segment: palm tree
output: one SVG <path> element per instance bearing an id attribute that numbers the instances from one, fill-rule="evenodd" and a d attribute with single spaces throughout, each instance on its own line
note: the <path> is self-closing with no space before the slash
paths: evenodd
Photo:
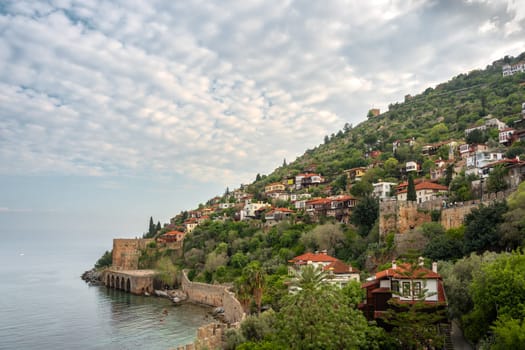
<path id="1" fill-rule="evenodd" d="M 313 290 L 317 289 L 321 286 L 323 281 L 329 277 L 328 273 L 320 267 L 316 267 L 313 265 L 307 265 L 297 270 L 293 271 L 295 275 L 291 282 L 295 286 L 301 289 L 308 289 Z"/>
<path id="2" fill-rule="evenodd" d="M 266 274 L 258 261 L 252 262 L 244 268 L 243 273 L 246 282 L 253 295 L 255 303 L 256 303 L 258 312 L 260 315 L 263 294 L 263 290 L 265 285 L 266 278 Z"/>

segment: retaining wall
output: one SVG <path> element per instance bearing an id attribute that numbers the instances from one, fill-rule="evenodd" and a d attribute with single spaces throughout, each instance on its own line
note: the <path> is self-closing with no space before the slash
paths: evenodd
<path id="1" fill-rule="evenodd" d="M 229 291 L 227 286 L 221 285 L 214 285 L 203 283 L 189 281 L 184 270 L 182 274 L 181 288 L 187 295 L 189 301 L 216 307 L 222 307 L 224 310 L 224 320 L 229 323 L 234 323 L 242 321 L 245 316 L 242 306 L 236 298 L 234 293 Z"/>

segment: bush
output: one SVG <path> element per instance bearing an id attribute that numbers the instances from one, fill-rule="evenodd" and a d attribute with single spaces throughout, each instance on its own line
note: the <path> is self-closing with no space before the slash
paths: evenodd
<path id="1" fill-rule="evenodd" d="M 96 269 L 100 269 L 111 266 L 112 264 L 112 251 L 106 251 L 102 256 L 102 257 L 98 259 L 94 266 Z"/>

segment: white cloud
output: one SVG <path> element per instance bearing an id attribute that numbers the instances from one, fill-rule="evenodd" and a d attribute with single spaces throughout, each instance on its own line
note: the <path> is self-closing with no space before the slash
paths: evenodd
<path id="1" fill-rule="evenodd" d="M 0 13 L 0 131 L 0 174 L 32 174 L 131 175 L 155 172 L 160 175 L 181 174 L 196 180 L 235 183 L 251 180 L 256 173 L 270 171 L 285 158 L 290 161 L 305 150 L 321 142 L 324 135 L 336 132 L 345 122 L 356 123 L 363 120 L 369 108 L 394 102 L 407 93 L 418 93 L 432 82 L 448 80 L 452 75 L 484 65 L 496 58 L 523 50 L 523 6 L 517 1 L 489 3 L 477 2 L 378 1 L 373 3 L 348 1 L 320 2 L 274 1 L 211 3 L 158 1 L 144 2 L 58 1 L 47 2 L 21 1 L 7 2 Z"/>

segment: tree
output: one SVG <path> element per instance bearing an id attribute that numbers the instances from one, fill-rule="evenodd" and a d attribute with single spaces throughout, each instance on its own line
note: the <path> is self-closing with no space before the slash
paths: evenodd
<path id="1" fill-rule="evenodd" d="M 472 210 L 469 214 L 465 216 L 464 253 L 468 254 L 473 251 L 481 253 L 487 250 L 497 251 L 501 249 L 501 238 L 497 227 L 504 222 L 503 214 L 508 210 L 505 202 L 498 202 L 487 207 L 482 205 L 478 208 Z"/>
<path id="2" fill-rule="evenodd" d="M 498 350 L 517 349 L 521 349 L 525 343 L 525 321 L 522 319 L 517 319 L 505 317 L 506 318 L 498 318 L 491 328 L 495 336 L 494 344 L 491 345 L 490 349 Z"/>
<path id="3" fill-rule="evenodd" d="M 106 251 L 97 261 L 94 266 L 96 269 L 100 269 L 111 266 L 112 264 L 112 251 Z"/>
<path id="4" fill-rule="evenodd" d="M 173 263 L 170 258 L 165 256 L 161 258 L 156 262 L 155 267 L 155 278 L 161 281 L 166 285 L 170 286 L 170 287 L 174 286 L 177 277 L 178 269 Z"/>
<path id="5" fill-rule="evenodd" d="M 162 229 L 160 221 L 159 220 L 155 228 L 155 234 L 161 230 Z"/>
<path id="6" fill-rule="evenodd" d="M 463 318 L 465 334 L 470 340 L 476 342 L 485 336 L 491 327 L 498 318 L 504 322 L 509 319 L 522 320 L 525 318 L 525 256 L 522 251 L 517 251 L 510 254 L 507 253 L 501 254 L 493 261 L 482 265 L 480 273 L 476 274 L 470 287 L 471 294 L 474 305 L 473 310 Z"/>
<path id="7" fill-rule="evenodd" d="M 522 182 L 516 191 L 509 196 L 507 200 L 508 210 L 503 216 L 504 220 L 500 227 L 500 231 L 502 239 L 502 245 L 507 249 L 514 249 L 520 246 L 522 246 L 525 240 L 525 182 Z"/>
<path id="8" fill-rule="evenodd" d="M 247 284 L 254 298 L 255 303 L 257 306 L 258 315 L 261 311 L 261 305 L 263 296 L 263 292 L 265 284 L 266 274 L 261 265 L 258 261 L 254 261 L 249 264 L 243 269 L 243 275 L 245 276 Z"/>
<path id="9" fill-rule="evenodd" d="M 414 180 L 412 175 L 410 174 L 408 177 L 407 196 L 407 201 L 417 201 L 417 196 L 415 188 Z"/>
<path id="10" fill-rule="evenodd" d="M 351 214 L 350 221 L 354 224 L 358 226 L 361 236 L 366 236 L 370 231 L 377 219 L 379 214 L 379 203 L 377 199 L 371 196 L 367 196 L 359 200 Z"/>
<path id="11" fill-rule="evenodd" d="M 147 238 L 150 238 L 154 236 L 156 232 L 155 231 L 155 227 L 152 216 L 150 217 L 148 233 Z"/>
<path id="12" fill-rule="evenodd" d="M 323 282 L 328 276 L 327 272 L 320 267 L 316 267 L 313 265 L 307 265 L 297 270 L 294 270 L 294 276 L 291 281 L 291 285 L 298 287 L 302 290 L 307 289 L 316 289 L 320 288 L 323 284 Z"/>
<path id="13" fill-rule="evenodd" d="M 345 191 L 347 186 L 347 182 L 348 176 L 347 178 L 346 174 L 342 174 L 338 176 L 334 182 L 332 188 L 332 194 L 334 194 L 334 195 Z"/>
<path id="14" fill-rule="evenodd" d="M 275 339 L 276 343 L 289 349 L 347 349 L 368 348 L 368 325 L 366 320 L 361 312 L 349 306 L 349 302 L 338 288 L 324 284 L 320 287 L 304 289 L 295 294 L 289 295 L 283 298 L 281 309 L 277 316 Z M 333 331 L 337 329 L 337 336 Z"/>
<path id="15" fill-rule="evenodd" d="M 444 309 L 436 309 L 436 307 L 427 305 L 422 301 L 417 301 L 412 304 L 408 304 L 396 302 L 394 298 L 389 301 L 393 308 L 386 311 L 383 317 L 386 323 L 393 327 L 391 334 L 399 342 L 400 348 L 409 350 L 412 349 L 440 349 L 444 344 L 445 339 L 444 335 L 439 332 L 437 324 L 445 319 L 444 313 Z"/>
<path id="16" fill-rule="evenodd" d="M 387 177 L 396 177 L 396 179 L 399 175 L 399 172 L 398 167 L 399 163 L 397 159 L 392 157 L 389 157 L 384 163 L 384 167 L 385 173 Z"/>
<path id="17" fill-rule="evenodd" d="M 369 196 L 373 191 L 373 186 L 367 181 L 363 180 L 355 182 L 350 189 L 350 193 L 354 196 L 359 198 Z"/>
<path id="18" fill-rule="evenodd" d="M 486 142 L 488 138 L 488 134 L 487 136 L 482 130 L 476 129 L 472 131 L 466 136 L 466 143 L 471 144 L 482 144 Z"/>
<path id="19" fill-rule="evenodd" d="M 505 167 L 501 165 L 496 165 L 489 174 L 487 182 L 487 189 L 491 192 L 497 192 L 505 190 L 509 187 L 505 179 L 508 171 Z"/>
<path id="20" fill-rule="evenodd" d="M 327 223 L 325 224 L 316 226 L 314 229 L 306 233 L 301 237 L 300 241 L 306 248 L 310 248 L 312 250 L 327 250 L 328 254 L 333 255 L 335 254 L 336 250 L 343 247 L 345 242 L 345 237 L 340 224 Z"/>

